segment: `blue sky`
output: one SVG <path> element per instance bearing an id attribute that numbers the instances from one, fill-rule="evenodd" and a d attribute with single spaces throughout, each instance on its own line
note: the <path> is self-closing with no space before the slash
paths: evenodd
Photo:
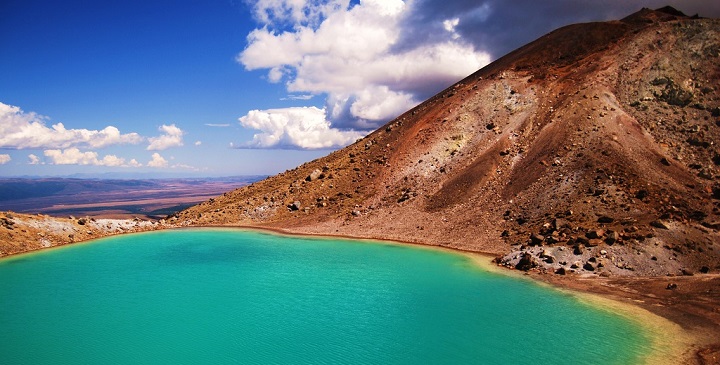
<path id="1" fill-rule="evenodd" d="M 689 14 L 718 17 L 720 5 L 705 1 L 582 1 L 558 0 L 538 3 L 533 0 L 498 1 L 430 0 L 291 0 L 59 1 L 7 0 L 0 2 L 0 40 L 3 50 L 0 59 L 0 176 L 55 176 L 112 172 L 125 174 L 211 176 L 277 173 L 324 155 L 351 142 L 507 52 L 564 24 L 621 18 L 645 6 L 655 8 L 670 4 Z"/>

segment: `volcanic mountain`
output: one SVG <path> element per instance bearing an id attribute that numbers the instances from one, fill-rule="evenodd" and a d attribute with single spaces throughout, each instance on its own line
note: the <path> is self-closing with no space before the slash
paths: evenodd
<path id="1" fill-rule="evenodd" d="M 689 17 L 672 8 L 644 9 L 622 20 L 571 25 L 552 32 L 490 64 L 395 119 L 350 146 L 270 178 L 230 192 L 173 215 L 170 220 L 179 225 L 238 225 L 281 229 L 289 232 L 387 239 L 435 245 L 504 256 L 498 261 L 511 266 L 615 275 L 673 275 L 718 271 L 720 259 L 720 187 L 719 178 L 720 150 L 714 142 L 720 140 L 720 20 Z"/>

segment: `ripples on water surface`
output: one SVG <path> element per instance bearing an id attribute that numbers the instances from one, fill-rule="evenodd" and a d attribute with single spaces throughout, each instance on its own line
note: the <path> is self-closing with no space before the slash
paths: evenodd
<path id="1" fill-rule="evenodd" d="M 94 363 L 99 364 L 217 364 L 228 363 L 255 364 L 510 364 L 631 364 L 647 351 L 648 340 L 639 328 L 621 318 L 580 303 L 574 297 L 521 280 L 482 271 L 466 256 L 409 246 L 341 240 L 299 238 L 244 231 L 207 229 L 168 231 L 123 236 L 0 260 L 0 364 Z"/>

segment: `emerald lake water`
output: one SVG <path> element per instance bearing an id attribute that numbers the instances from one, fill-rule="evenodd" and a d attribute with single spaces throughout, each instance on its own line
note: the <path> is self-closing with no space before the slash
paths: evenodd
<path id="1" fill-rule="evenodd" d="M 465 255 L 401 245 L 336 239 L 318 239 L 282 236 L 253 231 L 218 229 L 192 229 L 125 235 L 0 260 L 0 364 L 533 364 L 627 364 L 636 362 L 649 352 L 650 339 L 637 324 L 579 301 L 577 297 L 524 280 L 487 272 Z"/>

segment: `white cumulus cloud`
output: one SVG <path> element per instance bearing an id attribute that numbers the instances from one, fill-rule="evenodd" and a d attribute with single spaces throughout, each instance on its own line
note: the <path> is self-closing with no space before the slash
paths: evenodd
<path id="1" fill-rule="evenodd" d="M 169 125 L 162 125 L 159 129 L 163 134 L 157 137 L 152 137 L 148 139 L 150 143 L 147 148 L 147 150 L 164 150 L 171 147 L 183 146 L 183 138 L 184 132 L 174 124 Z"/>
<path id="2" fill-rule="evenodd" d="M 447 31 L 423 42 L 405 42 L 408 36 L 405 22 L 418 2 L 395 0 L 361 0 L 359 4 L 350 6 L 348 1 L 298 0 L 262 0 L 254 2 L 256 17 L 264 26 L 249 33 L 247 46 L 236 58 L 247 70 L 268 69 L 268 80 L 275 82 L 285 80 L 288 91 L 292 93 L 326 94 L 330 121 L 333 125 L 366 129 L 373 128 L 416 105 L 423 99 L 479 69 L 490 61 L 490 55 L 477 50 L 455 30 L 461 21 L 455 18 L 440 20 L 438 26 Z"/>
<path id="3" fill-rule="evenodd" d="M 28 157 L 29 162 L 28 163 L 32 165 L 36 165 L 40 164 L 40 159 L 34 154 L 29 154 Z"/>
<path id="4" fill-rule="evenodd" d="M 7 163 L 11 161 L 11 156 L 8 154 L 0 154 L 0 165 L 2 165 Z"/>
<path id="5" fill-rule="evenodd" d="M 201 170 L 193 166 L 185 164 L 175 164 L 171 166 L 171 168 L 176 169 L 181 169 L 195 171 L 199 171 Z"/>
<path id="6" fill-rule="evenodd" d="M 253 110 L 238 120 L 243 127 L 261 131 L 255 134 L 252 141 L 242 147 L 249 148 L 295 148 L 312 149 L 342 147 L 362 137 L 365 133 L 351 130 L 345 131 L 330 127 L 330 122 L 326 120 L 326 110 L 314 107 L 295 107 L 291 108 L 260 110 Z"/>
<path id="7" fill-rule="evenodd" d="M 451 33 L 452 33 L 452 38 L 455 39 L 459 38 L 460 36 L 455 30 L 458 25 L 459 25 L 460 20 L 459 18 L 455 18 L 453 19 L 448 19 L 444 21 L 443 22 L 443 26 L 445 30 Z"/>
<path id="8" fill-rule="evenodd" d="M 349 5 L 349 0 L 328 0 L 324 1 L 312 0 L 256 0 L 253 7 L 254 14 L 257 19 L 264 23 L 279 23 L 286 24 L 290 23 L 307 24 L 316 24 L 328 14 L 339 9 L 346 9 Z"/>
<path id="9" fill-rule="evenodd" d="M 73 147 L 64 150 L 58 149 L 50 149 L 44 151 L 44 155 L 50 159 L 52 164 L 59 165 L 84 165 L 107 166 L 127 166 L 124 159 L 113 155 L 106 155 L 101 159 L 98 158 L 99 156 L 97 152 L 91 151 L 81 151 L 77 148 Z M 37 157 L 30 157 L 32 163 L 36 161 Z"/>
<path id="10" fill-rule="evenodd" d="M 98 148 L 121 144 L 135 144 L 142 141 L 142 137 L 136 133 L 121 134 L 115 126 L 108 126 L 101 130 L 75 129 L 67 129 L 61 122 L 48 127 L 45 123 L 47 118 L 32 112 L 24 112 L 19 107 L 5 104 L 0 101 L 0 147 L 20 149 L 35 148 L 61 149 L 71 147 L 84 146 Z"/>
<path id="11" fill-rule="evenodd" d="M 106 166 L 128 166 L 126 165 L 125 164 L 125 160 L 124 158 L 120 158 L 114 155 L 105 155 L 101 161 L 101 165 Z"/>
<path id="12" fill-rule="evenodd" d="M 380 120 L 389 115 L 398 115 L 407 110 L 407 105 L 415 104 L 411 94 L 396 92 L 391 90 L 386 86 L 379 86 L 366 88 L 357 93 L 354 101 L 351 105 L 350 110 L 353 115 L 359 118 L 367 120 Z"/>
<path id="13" fill-rule="evenodd" d="M 152 154 L 152 159 L 147 164 L 148 167 L 154 167 L 163 168 L 168 167 L 169 162 L 158 153 L 157 152 Z"/>

